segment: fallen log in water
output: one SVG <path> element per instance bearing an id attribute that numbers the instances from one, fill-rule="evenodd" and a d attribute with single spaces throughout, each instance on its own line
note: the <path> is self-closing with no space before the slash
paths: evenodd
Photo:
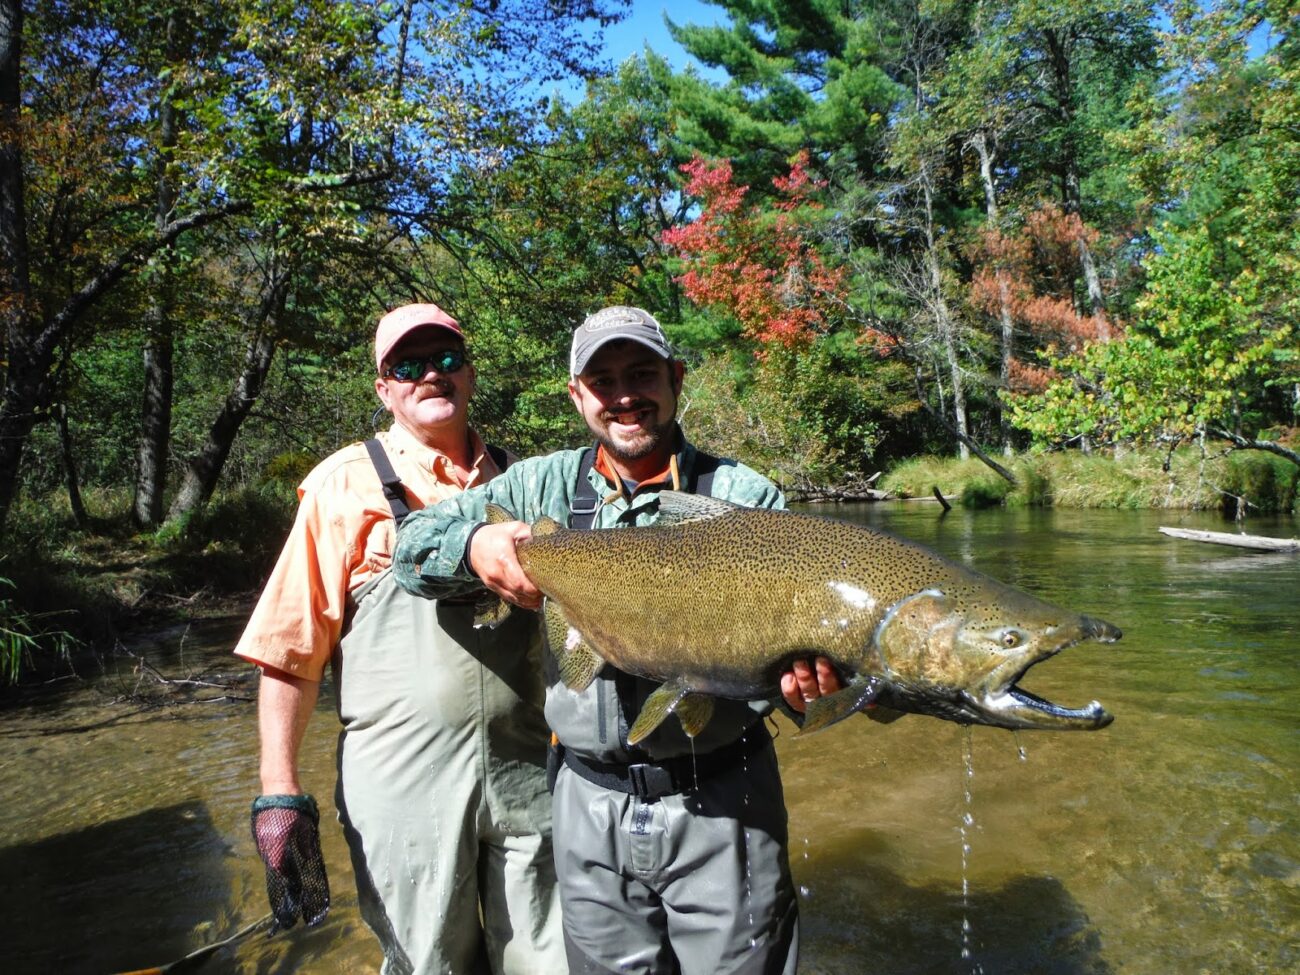
<path id="1" fill-rule="evenodd" d="M 1158 531 L 1171 537 L 1263 551 L 1300 551 L 1300 540 L 1224 532 L 1183 529 L 1161 526 Z"/>

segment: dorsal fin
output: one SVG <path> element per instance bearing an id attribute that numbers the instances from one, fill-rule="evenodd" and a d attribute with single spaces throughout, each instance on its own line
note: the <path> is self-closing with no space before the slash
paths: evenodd
<path id="1" fill-rule="evenodd" d="M 490 502 L 485 505 L 485 524 L 497 524 L 516 520 L 512 514 L 499 505 Z"/>
<path id="2" fill-rule="evenodd" d="M 560 523 L 548 516 L 541 516 L 532 526 L 532 533 L 534 537 L 540 537 L 550 535 L 562 531 L 564 527 Z"/>
<path id="3" fill-rule="evenodd" d="M 657 525 L 672 525 L 695 521 L 707 520 L 727 514 L 742 506 L 716 498 L 663 489 L 659 494 L 659 516 Z"/>

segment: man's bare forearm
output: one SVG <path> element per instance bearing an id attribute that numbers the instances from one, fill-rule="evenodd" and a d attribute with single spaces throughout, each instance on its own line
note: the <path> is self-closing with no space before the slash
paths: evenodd
<path id="1" fill-rule="evenodd" d="M 303 792 L 298 777 L 298 752 L 319 694 L 319 682 L 297 677 L 273 668 L 263 668 L 259 686 L 258 716 L 261 745 L 260 774 L 263 794 L 297 794 Z"/>

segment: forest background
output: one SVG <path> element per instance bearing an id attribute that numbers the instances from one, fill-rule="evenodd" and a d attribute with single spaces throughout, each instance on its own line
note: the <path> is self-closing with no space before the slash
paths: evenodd
<path id="1" fill-rule="evenodd" d="M 0 313 L 4 320 L 0 455 L 0 656 L 15 669 L 37 641 L 63 631 L 67 618 L 39 614 L 81 606 L 81 630 L 206 591 L 256 588 L 283 540 L 300 478 L 323 456 L 375 429 L 370 338 L 379 313 L 409 300 L 435 300 L 465 323 L 481 378 L 472 420 L 487 438 L 528 456 L 585 440 L 564 392 L 569 331 L 589 312 L 610 302 L 642 305 L 660 317 L 691 368 L 682 413 L 693 440 L 769 473 L 793 498 L 862 497 L 876 471 L 895 492 L 927 493 L 938 476 L 924 456 L 953 457 L 968 500 L 1294 509 L 1300 408 L 1300 94 L 1300 8 L 1286 0 L 1102 0 L 1084 5 L 1060 0 L 718 0 L 704 23 L 668 24 L 686 62 L 646 49 L 616 65 L 604 62 L 601 31 L 629 13 L 623 0 L 77 0 L 0 0 Z M 1120 473 L 1099 487 L 1097 464 Z"/>

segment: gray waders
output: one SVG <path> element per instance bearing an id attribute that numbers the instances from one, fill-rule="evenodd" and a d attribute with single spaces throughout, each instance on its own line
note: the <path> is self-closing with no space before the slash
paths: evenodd
<path id="1" fill-rule="evenodd" d="M 797 966 L 799 935 L 797 902 L 788 863 L 788 821 L 776 756 L 769 733 L 758 718 L 736 739 L 697 756 L 689 753 L 657 761 L 638 749 L 627 748 L 628 762 L 592 762 L 603 741 L 626 741 L 628 697 L 634 684 L 651 685 L 619 673 L 610 679 L 611 667 L 580 695 L 557 686 L 550 693 L 565 699 L 570 726 L 561 732 L 563 756 L 555 783 L 554 806 L 556 868 L 562 892 L 566 949 L 571 975 L 605 975 L 628 972 L 657 975 L 793 975 Z M 594 450 L 581 463 L 569 526 L 579 530 L 591 529 L 599 505 L 587 477 Z M 701 454 L 690 491 L 709 495 L 717 460 Z M 610 708 L 590 703 L 600 695 L 618 702 Z"/>
<path id="2" fill-rule="evenodd" d="M 548 733 L 540 707 L 543 691 L 538 660 L 539 638 L 532 614 L 516 613 L 495 630 L 473 628 L 471 605 L 452 605 L 408 595 L 387 571 L 358 590 L 356 612 L 335 656 L 340 720 L 337 802 L 357 877 L 362 915 L 384 946 L 383 973 L 512 973 L 534 975 L 566 972 L 551 850 L 550 801 L 544 776 Z"/>

